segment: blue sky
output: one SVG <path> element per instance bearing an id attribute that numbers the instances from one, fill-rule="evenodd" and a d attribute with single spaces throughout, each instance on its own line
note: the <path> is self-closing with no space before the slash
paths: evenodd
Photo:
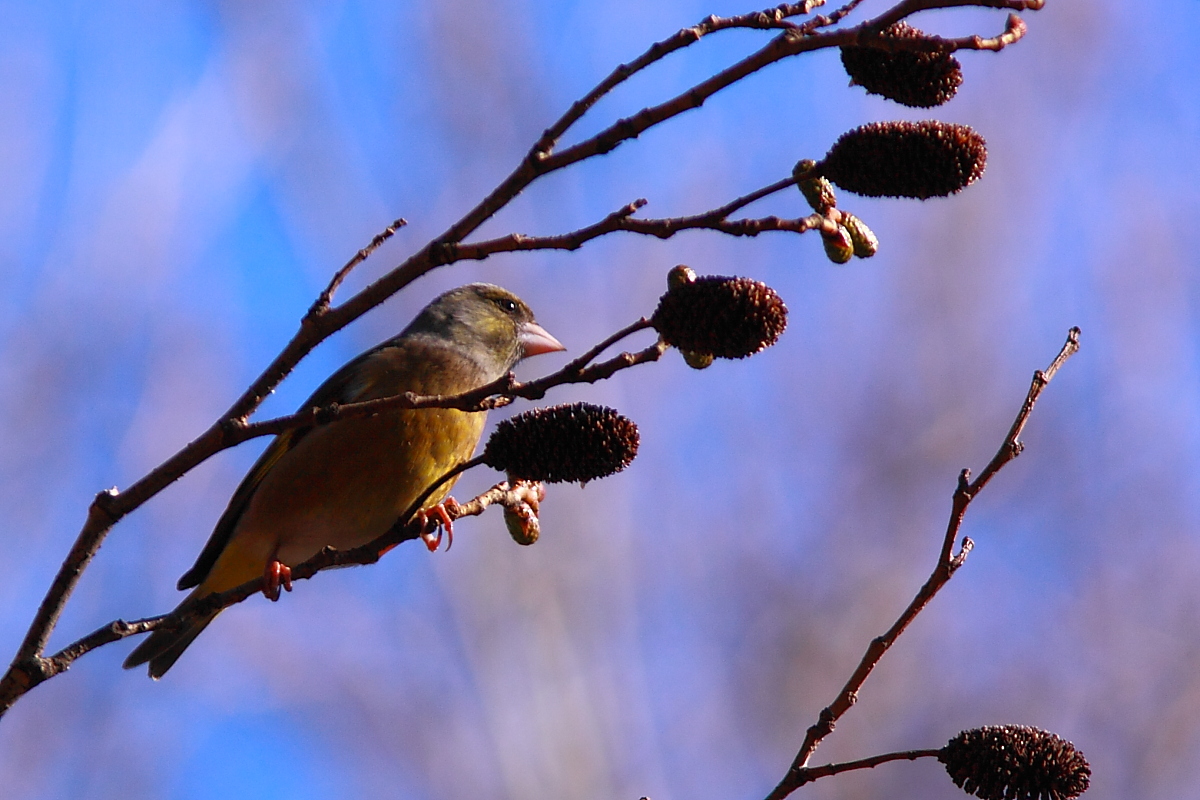
<path id="1" fill-rule="evenodd" d="M 989 168 L 981 181 L 953 199 L 900 202 L 838 196 L 881 237 L 876 258 L 833 267 L 814 235 L 609 237 L 575 252 L 503 256 L 437 271 L 318 348 L 268 402 L 263 413 L 287 413 L 340 363 L 396 331 L 439 290 L 480 278 L 513 288 L 574 353 L 652 309 L 674 264 L 768 281 L 792 312 L 784 339 L 760 356 L 693 372 L 676 355 L 595 386 L 566 388 L 547 399 L 610 403 L 642 425 L 643 452 L 627 473 L 585 487 L 554 487 L 536 547 L 516 548 L 496 514 L 464 522 L 450 554 L 403 546 L 373 567 L 320 575 L 275 606 L 256 598 L 223 615 L 161 683 L 118 668 L 130 645 L 104 647 L 28 696 L 0 723 L 0 784 L 9 798 L 407 797 L 724 798 L 763 795 L 784 772 L 806 728 L 846 679 L 870 638 L 886 629 L 932 567 L 958 469 L 981 469 L 1003 437 L 1035 370 L 1048 364 L 1072 324 L 1083 328 L 1083 348 L 1048 389 L 1025 435 L 1026 452 L 979 497 L 964 528 L 978 546 L 959 575 L 890 654 L 816 761 L 942 744 L 964 727 L 1011 722 L 1048 726 L 1078 744 L 1094 763 L 1093 797 L 1200 798 L 1200 485 L 1200 281 L 1197 276 L 1200 5 L 1172 0 L 1134 8 L 1110 0 L 1049 0 L 1020 44 L 1001 53 L 961 53 L 966 80 L 956 100 L 931 112 L 901 108 L 850 87 L 833 51 L 779 63 L 611 154 L 535 184 L 480 233 L 555 233 L 586 225 L 640 196 L 650 217 L 697 213 L 788 175 L 796 159 L 821 156 L 842 131 L 873 120 L 935 118 L 972 125 L 989 140 Z M 451 223 L 510 171 L 544 127 L 616 65 L 701 17 L 752 10 L 729 2 L 271 2 L 0 4 L 0 490 L 6 558 L 0 566 L 0 645 L 14 650 L 97 490 L 129 484 L 203 430 L 282 347 L 331 273 L 394 217 L 410 221 L 342 290 L 357 290 Z M 110 620 L 161 613 L 261 443 L 216 456 L 117 526 L 81 584 L 52 643 L 60 646 Z M 569 141 L 677 92 L 763 44 L 768 34 L 733 30 L 671 56 L 596 106 Z M 934 763 L 891 765 L 806 788 L 812 796 L 960 797 Z M 922 14 L 913 23 L 950 36 L 1001 31 L 1001 12 Z M 748 214 L 801 215 L 798 192 L 753 205 Z M 521 367 L 527 377 L 558 367 L 564 357 L 547 355 Z M 460 497 L 495 480 L 481 473 L 463 478 Z"/>

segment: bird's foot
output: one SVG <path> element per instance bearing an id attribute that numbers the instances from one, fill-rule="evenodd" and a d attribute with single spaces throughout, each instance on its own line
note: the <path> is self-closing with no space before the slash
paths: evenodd
<path id="1" fill-rule="evenodd" d="M 459 509 L 459 504 L 451 497 L 447 497 L 444 501 L 430 508 L 418 512 L 418 518 L 421 522 L 422 529 L 421 538 L 430 552 L 436 551 L 440 545 L 444 531 L 447 544 L 447 551 L 451 548 L 453 539 L 453 532 L 451 512 Z"/>
<path id="2" fill-rule="evenodd" d="M 266 598 L 274 602 L 279 600 L 281 587 L 288 592 L 292 592 L 292 575 L 290 567 L 273 558 L 267 562 L 263 578 L 263 593 Z"/>

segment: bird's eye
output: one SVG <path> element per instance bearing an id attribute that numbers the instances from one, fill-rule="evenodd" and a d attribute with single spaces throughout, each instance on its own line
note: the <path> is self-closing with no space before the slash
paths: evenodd
<path id="1" fill-rule="evenodd" d="M 511 314 L 516 312 L 517 308 L 515 301 L 505 298 L 497 299 L 497 302 L 500 308 L 507 313 Z"/>

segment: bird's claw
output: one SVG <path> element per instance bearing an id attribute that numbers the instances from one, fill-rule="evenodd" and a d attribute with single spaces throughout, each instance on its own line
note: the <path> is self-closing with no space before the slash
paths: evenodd
<path id="1" fill-rule="evenodd" d="M 292 592 L 292 576 L 290 567 L 274 558 L 268 561 L 264 571 L 262 591 L 265 597 L 273 602 L 279 601 L 281 587 L 288 592 Z"/>
<path id="2" fill-rule="evenodd" d="M 447 545 L 446 550 L 451 548 L 453 540 L 453 530 L 451 512 L 458 510 L 459 504 L 451 497 L 447 497 L 444 501 L 430 508 L 418 512 L 418 518 L 421 522 L 422 532 L 420 536 L 429 551 L 433 552 L 437 550 L 442 540 L 444 530 Z"/>

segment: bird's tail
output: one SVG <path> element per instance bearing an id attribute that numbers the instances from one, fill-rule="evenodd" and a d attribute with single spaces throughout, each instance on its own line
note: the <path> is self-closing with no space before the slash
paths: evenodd
<path id="1" fill-rule="evenodd" d="M 191 622 L 185 628 L 161 629 L 153 631 L 150 636 L 135 648 L 122 665 L 126 670 L 148 663 L 148 670 L 150 677 L 156 680 L 160 678 L 166 673 L 198 635 L 213 621 L 221 611 L 217 610 Z M 181 606 L 191 600 L 200 589 L 191 593 Z"/>

